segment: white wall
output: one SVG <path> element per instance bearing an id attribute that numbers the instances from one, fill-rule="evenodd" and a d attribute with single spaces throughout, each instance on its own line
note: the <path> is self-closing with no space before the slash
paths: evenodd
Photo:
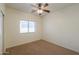
<path id="1" fill-rule="evenodd" d="M 76 4 L 68 7 L 55 12 L 47 15 L 47 16 L 44 17 L 44 22 L 43 20 L 44 24 L 44 31 L 43 29 L 44 33 L 43 39 L 56 44 L 62 46 L 66 48 L 71 49 L 75 51 L 79 52 L 79 4 Z"/>
<path id="2" fill-rule="evenodd" d="M 41 39 L 42 31 L 42 21 L 40 17 L 32 15 L 33 14 L 30 14 L 23 12 L 20 11 L 12 8 L 6 7 L 6 20 L 3 22 L 5 22 L 4 25 L 5 36 L 6 44 L 5 43 L 6 47 L 7 48 L 12 47 L 18 45 L 30 42 L 37 40 L 40 40 Z M 22 20 L 22 19 L 35 21 L 36 23 L 36 32 L 34 33 L 27 33 L 23 34 L 19 33 L 20 28 L 19 25 L 20 20 Z"/>

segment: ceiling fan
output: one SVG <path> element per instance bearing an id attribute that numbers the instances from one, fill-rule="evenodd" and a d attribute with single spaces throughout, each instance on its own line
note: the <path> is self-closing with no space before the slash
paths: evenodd
<path id="1" fill-rule="evenodd" d="M 40 3 L 36 4 L 31 5 L 33 6 L 32 11 L 32 12 L 36 12 L 40 15 L 43 15 L 41 14 L 45 12 L 48 13 L 51 11 L 47 9 L 49 8 L 46 7 L 48 7 L 48 3 Z"/>

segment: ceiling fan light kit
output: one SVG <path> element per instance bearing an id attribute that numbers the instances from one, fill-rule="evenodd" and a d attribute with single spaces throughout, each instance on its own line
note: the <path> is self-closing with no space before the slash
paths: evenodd
<path id="1" fill-rule="evenodd" d="M 43 11 L 44 10 L 39 9 L 41 10 L 37 10 L 37 13 L 40 14 L 41 13 L 42 15 Z"/>

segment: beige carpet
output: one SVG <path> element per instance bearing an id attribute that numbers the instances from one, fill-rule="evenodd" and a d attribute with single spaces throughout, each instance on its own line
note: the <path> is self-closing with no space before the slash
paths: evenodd
<path id="1" fill-rule="evenodd" d="M 17 46 L 10 48 L 6 49 L 7 53 L 8 51 L 10 55 L 74 55 L 78 54 L 78 53 L 67 49 L 56 45 L 43 40 L 40 40 L 26 44 L 22 44 L 24 45 Z"/>

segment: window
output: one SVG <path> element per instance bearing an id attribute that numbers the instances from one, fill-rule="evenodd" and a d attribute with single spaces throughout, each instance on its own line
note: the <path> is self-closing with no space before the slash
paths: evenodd
<path id="1" fill-rule="evenodd" d="M 20 33 L 24 33 L 28 32 L 28 21 L 20 21 Z"/>
<path id="2" fill-rule="evenodd" d="M 35 32 L 35 22 L 29 21 L 29 32 Z"/>
<path id="3" fill-rule="evenodd" d="M 35 32 L 35 22 L 31 21 L 27 21 L 21 20 L 20 23 L 20 33 L 24 33 L 31 32 Z"/>

